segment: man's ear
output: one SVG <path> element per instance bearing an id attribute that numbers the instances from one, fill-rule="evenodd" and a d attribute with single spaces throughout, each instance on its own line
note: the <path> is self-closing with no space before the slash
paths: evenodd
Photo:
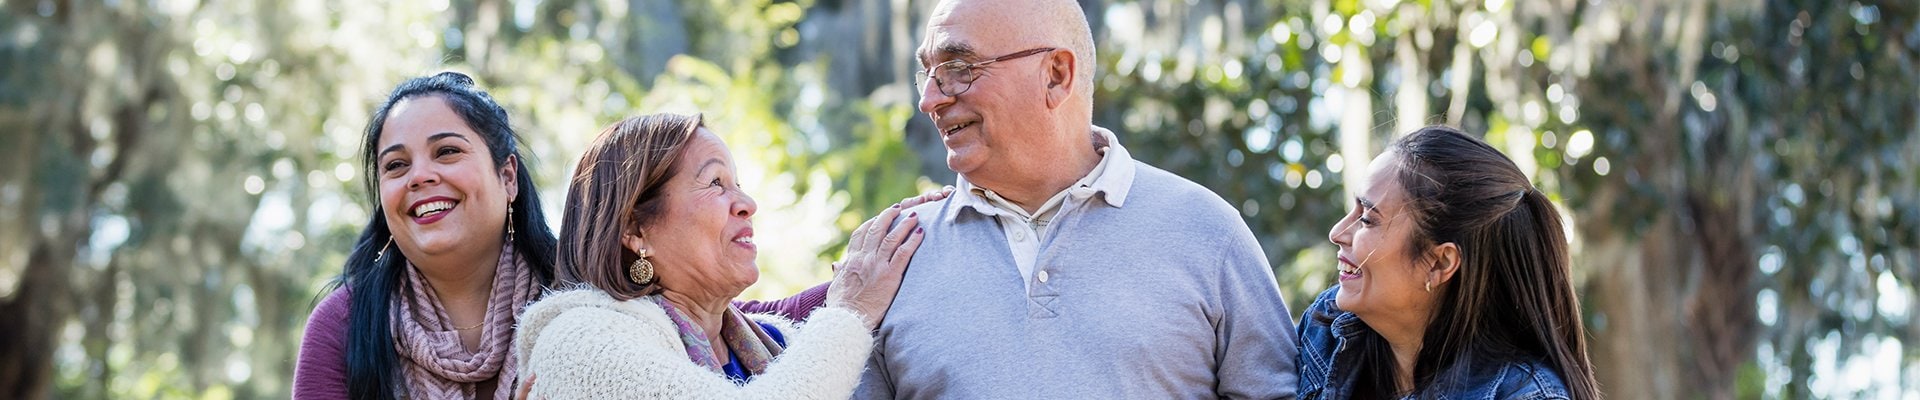
<path id="1" fill-rule="evenodd" d="M 512 203 L 517 197 L 518 188 L 517 181 L 517 170 L 519 166 L 517 155 L 509 155 L 500 170 L 501 176 L 500 178 L 506 189 L 508 203 Z"/>
<path id="2" fill-rule="evenodd" d="M 1438 245 L 1428 251 L 1428 259 L 1433 261 L 1429 274 L 1429 279 L 1433 284 L 1438 285 L 1449 282 L 1455 275 L 1462 262 L 1459 246 L 1451 242 Z"/>
<path id="3" fill-rule="evenodd" d="M 1075 78 L 1078 66 L 1076 57 L 1070 49 L 1058 49 L 1047 53 L 1043 61 L 1045 68 L 1044 75 L 1047 85 L 1046 105 L 1050 109 L 1057 108 L 1074 94 L 1076 82 Z"/>

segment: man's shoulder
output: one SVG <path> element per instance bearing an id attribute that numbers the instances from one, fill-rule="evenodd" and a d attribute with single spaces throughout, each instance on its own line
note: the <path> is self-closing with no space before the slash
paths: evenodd
<path id="1" fill-rule="evenodd" d="M 923 224 L 931 221 L 930 216 L 939 216 L 951 208 L 949 205 L 955 202 L 955 197 L 961 196 L 961 193 L 953 193 L 947 198 L 935 201 L 926 202 L 907 209 L 899 214 L 903 217 L 909 214 L 917 213 Z"/>
<path id="2" fill-rule="evenodd" d="M 1135 165 L 1135 175 L 1134 190 L 1144 189 L 1177 192 L 1181 193 L 1198 192 L 1212 193 L 1204 187 L 1186 178 L 1140 160 L 1131 160 Z"/>
<path id="3" fill-rule="evenodd" d="M 1225 200 L 1211 190 L 1189 179 L 1140 161 L 1135 160 L 1136 168 L 1135 180 L 1130 190 L 1130 199 L 1144 197 L 1153 204 L 1162 204 L 1175 206 L 1188 207 L 1197 201 L 1226 206 Z"/>
<path id="4" fill-rule="evenodd" d="M 1183 225 L 1218 226 L 1245 228 L 1245 222 L 1240 218 L 1239 211 L 1218 194 L 1194 181 L 1139 161 L 1134 161 L 1137 166 L 1136 178 L 1130 191 L 1125 209 L 1148 215 L 1180 215 Z"/>
<path id="5" fill-rule="evenodd" d="M 972 223 L 983 222 L 992 223 L 993 219 L 974 207 L 986 207 L 983 202 L 969 202 L 961 201 L 960 197 L 968 195 L 956 192 L 947 198 L 941 200 L 924 203 L 907 209 L 900 213 L 898 218 L 902 219 L 911 214 L 917 215 L 920 225 L 929 229 L 968 225 Z"/>

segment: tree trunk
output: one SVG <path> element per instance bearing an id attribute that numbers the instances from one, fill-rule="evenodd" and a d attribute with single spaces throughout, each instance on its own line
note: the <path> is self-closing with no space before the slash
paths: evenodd
<path id="1" fill-rule="evenodd" d="M 1676 319 L 1673 299 L 1675 276 L 1680 270 L 1671 261 L 1675 258 L 1672 237 L 1664 233 L 1670 222 L 1658 222 L 1642 240 L 1635 241 L 1620 235 L 1588 235 L 1581 259 L 1593 263 L 1585 267 L 1596 271 L 1586 291 L 1589 307 L 1595 310 L 1589 330 L 1594 340 L 1590 354 L 1595 365 L 1596 379 L 1607 384 L 1600 388 L 1607 398 L 1626 399 L 1676 398 L 1681 384 L 1678 355 L 1655 343 L 1669 343 L 1681 334 L 1671 321 Z M 1610 232 L 1605 221 L 1584 221 L 1588 233 Z"/>
<path id="2" fill-rule="evenodd" d="M 73 241 L 54 240 L 37 243 L 33 248 L 18 288 L 13 297 L 0 306 L 0 397 L 19 399 L 37 399 L 50 398 L 53 368 L 52 354 L 60 324 L 66 321 L 71 309 L 66 302 L 70 291 L 67 282 L 67 273 L 71 265 L 72 247 L 62 245 Z"/>

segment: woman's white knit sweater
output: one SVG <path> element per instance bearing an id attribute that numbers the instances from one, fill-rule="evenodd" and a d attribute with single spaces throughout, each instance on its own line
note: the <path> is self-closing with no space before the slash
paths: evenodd
<path id="1" fill-rule="evenodd" d="M 872 339 L 857 313 L 843 308 L 831 307 L 815 310 L 803 326 L 775 316 L 751 315 L 753 319 L 771 324 L 783 333 L 788 342 L 783 353 L 774 359 L 764 372 L 754 376 L 744 385 L 737 385 L 724 375 L 690 361 L 674 324 L 659 306 L 645 299 L 617 301 L 598 289 L 571 289 L 552 293 L 526 308 L 521 317 L 514 350 L 520 366 L 518 383 L 536 375 L 530 399 L 622 398 L 723 399 L 846 399 L 852 394 L 871 351 Z"/>

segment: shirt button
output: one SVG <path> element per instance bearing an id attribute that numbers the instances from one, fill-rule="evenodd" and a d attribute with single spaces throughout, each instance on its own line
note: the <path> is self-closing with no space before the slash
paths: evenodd
<path id="1" fill-rule="evenodd" d="M 1041 283 L 1046 283 L 1049 279 L 1049 275 L 1047 271 L 1042 270 L 1037 272 L 1036 277 Z"/>
<path id="2" fill-rule="evenodd" d="M 1026 235 L 1024 231 L 1016 230 L 1012 232 L 1013 239 L 1016 241 L 1025 241 Z"/>

